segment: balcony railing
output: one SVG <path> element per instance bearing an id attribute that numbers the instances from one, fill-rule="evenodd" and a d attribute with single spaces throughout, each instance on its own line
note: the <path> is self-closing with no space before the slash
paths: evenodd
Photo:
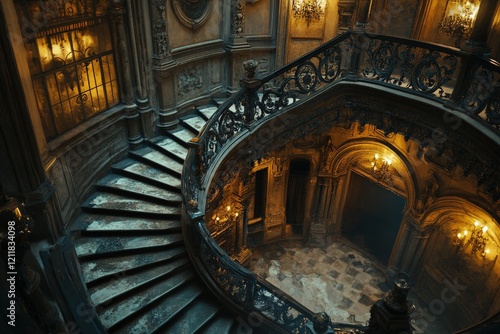
<path id="1" fill-rule="evenodd" d="M 232 261 L 220 248 L 212 238 L 204 225 L 203 218 L 209 177 L 215 173 L 221 161 L 222 152 L 228 151 L 236 140 L 250 134 L 253 128 L 271 119 L 274 115 L 283 113 L 300 100 L 312 98 L 325 89 L 340 82 L 367 82 L 416 95 L 441 104 L 445 107 L 463 113 L 471 120 L 491 129 L 497 135 L 500 124 L 500 64 L 479 55 L 467 53 L 454 48 L 407 39 L 356 32 L 346 32 L 268 76 L 259 79 L 254 77 L 256 62 L 249 61 L 244 64 L 248 74 L 241 80 L 242 88 L 222 105 L 207 123 L 198 137 L 192 140 L 192 145 L 184 165 L 182 190 L 184 201 L 184 227 L 187 234 L 188 247 L 208 284 L 222 294 L 229 303 L 248 314 L 255 313 L 275 331 L 299 333 L 314 333 L 314 325 L 318 325 L 319 317 L 282 292 Z M 364 332 L 364 327 L 340 325 L 347 333 Z M 330 329 L 338 327 L 328 320 L 327 325 Z"/>

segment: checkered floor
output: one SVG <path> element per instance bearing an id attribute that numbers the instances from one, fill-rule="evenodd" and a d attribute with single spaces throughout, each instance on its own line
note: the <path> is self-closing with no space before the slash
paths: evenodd
<path id="1" fill-rule="evenodd" d="M 301 241 L 290 241 L 267 245 L 254 250 L 247 268 L 259 275 L 295 299 L 314 312 L 324 311 L 329 314 L 333 322 L 366 325 L 370 317 L 370 308 L 375 302 L 383 297 L 392 287 L 392 279 L 386 276 L 385 268 L 372 258 L 353 247 L 351 243 L 346 240 L 341 240 L 325 248 L 310 248 L 304 247 Z M 426 327 L 425 331 L 418 326 L 419 320 L 422 316 L 415 311 L 412 315 L 414 329 L 413 333 L 447 333 L 440 324 L 436 323 Z"/>

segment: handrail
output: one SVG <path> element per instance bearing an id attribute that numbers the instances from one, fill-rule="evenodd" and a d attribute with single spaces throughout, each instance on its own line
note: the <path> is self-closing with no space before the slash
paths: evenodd
<path id="1" fill-rule="evenodd" d="M 298 333 L 314 333 L 313 325 L 317 325 L 317 316 L 290 297 L 231 260 L 227 254 L 220 249 L 206 228 L 202 220 L 205 212 L 205 190 L 208 172 L 214 173 L 219 163 L 220 153 L 234 141 L 277 114 L 284 113 L 299 100 L 311 98 L 323 90 L 341 81 L 365 81 L 417 95 L 440 103 L 446 108 L 451 108 L 463 113 L 483 125 L 492 128 L 497 135 L 500 124 L 500 64 L 481 56 L 445 46 L 402 38 L 348 31 L 260 80 L 253 76 L 258 63 L 251 61 L 245 63 L 246 77 L 241 80 L 242 89 L 225 101 L 206 124 L 198 137 L 193 139 L 183 169 L 182 187 L 183 203 L 183 216 L 194 243 L 188 250 L 191 255 L 200 259 L 206 273 L 205 278 L 232 302 L 247 312 L 255 312 L 286 332 L 291 328 Z M 341 325 L 359 332 L 363 332 L 363 327 Z M 327 323 L 329 329 L 337 327 L 329 319 Z"/>

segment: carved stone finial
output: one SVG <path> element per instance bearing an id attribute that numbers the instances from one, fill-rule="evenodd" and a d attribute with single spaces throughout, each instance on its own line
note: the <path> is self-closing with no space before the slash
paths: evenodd
<path id="1" fill-rule="evenodd" d="M 258 62 L 252 59 L 243 62 L 243 65 L 245 69 L 245 76 L 247 79 L 251 79 L 255 78 L 255 74 L 258 64 Z"/>

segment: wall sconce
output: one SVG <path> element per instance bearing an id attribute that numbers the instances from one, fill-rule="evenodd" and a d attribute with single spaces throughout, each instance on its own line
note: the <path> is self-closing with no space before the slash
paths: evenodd
<path id="1" fill-rule="evenodd" d="M 232 206 L 226 206 L 226 210 L 224 211 L 220 214 L 216 215 L 215 220 L 215 224 L 218 225 L 225 224 L 229 222 L 236 222 L 239 216 L 238 212 L 234 210 L 232 212 L 231 207 Z"/>
<path id="2" fill-rule="evenodd" d="M 480 226 L 479 222 L 475 221 L 470 234 L 468 230 L 464 230 L 456 234 L 456 239 L 453 241 L 457 251 L 466 251 L 470 248 L 471 254 L 478 254 L 483 258 L 490 253 L 490 249 L 486 248 L 486 244 L 488 241 L 487 235 L 488 227 L 484 225 Z"/>
<path id="3" fill-rule="evenodd" d="M 312 20 L 318 21 L 324 13 L 326 4 L 326 0 L 294 0 L 292 7 L 294 14 L 294 18 L 305 19 L 307 23 L 307 26 L 309 26 Z"/>
<path id="4" fill-rule="evenodd" d="M 446 35 L 453 36 L 458 38 L 455 44 L 457 44 L 460 39 L 468 35 L 476 18 L 480 2 L 479 0 L 449 0 L 447 4 L 444 16 L 439 26 L 439 32 Z"/>
<path id="5" fill-rule="evenodd" d="M 390 167 L 392 164 L 392 160 L 386 157 L 382 157 L 378 154 L 376 153 L 371 161 L 371 166 L 370 170 L 373 175 L 378 181 L 382 181 L 386 183 L 390 183 L 391 181 Z"/>

